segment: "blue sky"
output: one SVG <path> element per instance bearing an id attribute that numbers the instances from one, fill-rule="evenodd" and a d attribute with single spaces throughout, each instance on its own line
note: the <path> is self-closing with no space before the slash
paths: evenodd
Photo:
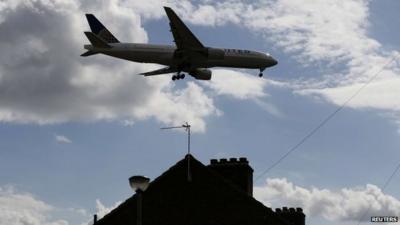
<path id="1" fill-rule="evenodd" d="M 0 46 L 8 55 L 0 57 L 0 200 L 5 206 L 5 213 L 0 213 L 0 224 L 86 224 L 95 212 L 102 214 L 119 201 L 123 201 L 132 194 L 127 179 L 133 174 L 142 174 L 154 179 L 186 154 L 186 135 L 178 131 L 160 131 L 160 127 L 190 122 L 193 126 L 192 153 L 206 165 L 211 158 L 247 156 L 254 169 L 255 178 L 283 155 L 337 108 L 390 59 L 398 54 L 400 34 L 397 30 L 399 2 L 393 0 L 373 1 L 322 1 L 318 3 L 304 0 L 290 1 L 253 1 L 246 4 L 239 1 L 114 1 L 109 2 L 95 1 L 88 3 L 76 1 L 7 1 L 0 5 L 0 32 L 10 31 L 0 41 Z M 271 207 L 300 206 L 307 210 L 307 224 L 355 224 L 368 205 L 373 205 L 371 215 L 400 214 L 399 173 L 383 193 L 380 188 L 400 161 L 400 117 L 399 66 L 397 62 L 387 66 L 377 78 L 320 130 L 266 175 L 255 181 L 255 197 Z M 86 40 L 82 32 L 88 29 L 84 16 L 87 11 L 96 14 L 118 39 L 128 41 L 173 44 L 166 17 L 161 9 L 164 4 L 174 8 L 204 45 L 257 50 L 270 53 L 279 61 L 278 65 L 265 71 L 265 78 L 257 78 L 258 71 L 215 69 L 211 82 L 196 81 L 191 78 L 172 83 L 169 76 L 146 79 L 134 74 L 153 69 L 157 65 L 143 65 L 101 56 L 86 58 L 78 57 Z M 32 29 L 24 22 L 28 16 L 37 29 Z"/>

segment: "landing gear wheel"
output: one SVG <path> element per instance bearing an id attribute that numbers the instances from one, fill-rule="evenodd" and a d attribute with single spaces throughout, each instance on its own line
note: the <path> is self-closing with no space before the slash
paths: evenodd
<path id="1" fill-rule="evenodd" d="M 172 76 L 172 80 L 175 81 L 175 80 L 184 79 L 185 78 L 185 74 L 177 73 L 177 74 Z"/>
<path id="2" fill-rule="evenodd" d="M 259 77 L 263 77 L 263 73 L 260 72 L 259 75 Z"/>

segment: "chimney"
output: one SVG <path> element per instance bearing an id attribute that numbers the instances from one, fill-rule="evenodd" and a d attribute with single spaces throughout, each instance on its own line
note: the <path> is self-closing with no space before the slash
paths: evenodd
<path id="1" fill-rule="evenodd" d="M 281 217 L 282 218 L 290 222 L 291 224 L 296 225 L 305 225 L 305 215 L 303 212 L 302 208 L 291 208 L 283 207 L 282 209 L 280 208 L 276 208 L 275 213 Z"/>
<path id="2" fill-rule="evenodd" d="M 234 184 L 239 188 L 244 191 L 250 196 L 252 196 L 253 188 L 253 170 L 250 166 L 248 160 L 243 157 L 238 159 L 236 158 L 231 158 L 228 160 L 223 158 L 219 160 L 215 159 L 211 159 L 208 168 L 209 168 L 223 176 L 226 179 L 230 181 Z"/>

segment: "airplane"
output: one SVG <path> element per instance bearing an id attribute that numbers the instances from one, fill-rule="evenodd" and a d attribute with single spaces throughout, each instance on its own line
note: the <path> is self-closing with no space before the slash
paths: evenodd
<path id="1" fill-rule="evenodd" d="M 122 43 L 92 14 L 85 14 L 92 32 L 84 32 L 84 33 L 92 45 L 84 45 L 84 49 L 89 50 L 80 56 L 86 57 L 100 53 L 106 55 L 135 62 L 144 63 L 152 63 L 165 65 L 166 67 L 153 71 L 141 73 L 138 75 L 150 76 L 173 73 L 172 79 L 173 81 L 186 78 L 184 72 L 199 80 L 210 80 L 213 72 L 208 68 L 217 67 L 224 67 L 254 69 L 260 69 L 259 77 L 263 77 L 263 72 L 266 68 L 274 66 L 278 63 L 271 55 L 249 50 L 218 48 L 204 46 L 183 22 L 172 9 L 168 7 L 164 7 L 166 13 L 169 20 L 170 30 L 174 38 L 175 46 L 133 43 Z"/>

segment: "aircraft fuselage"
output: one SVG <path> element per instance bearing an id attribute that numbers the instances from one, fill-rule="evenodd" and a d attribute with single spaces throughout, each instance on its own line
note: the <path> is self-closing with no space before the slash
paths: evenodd
<path id="1" fill-rule="evenodd" d="M 84 45 L 85 49 L 93 52 L 107 55 L 118 58 L 141 63 L 154 63 L 168 66 L 177 67 L 184 65 L 182 71 L 190 70 L 192 68 L 230 67 L 235 68 L 262 69 L 276 65 L 277 61 L 272 57 L 270 55 L 259 52 L 248 50 L 234 49 L 212 48 L 200 49 L 197 53 L 196 50 L 192 50 L 190 55 L 185 54 L 174 46 L 168 45 L 140 44 L 135 43 L 110 43 L 111 48 L 102 48 L 94 47 L 91 45 Z"/>

